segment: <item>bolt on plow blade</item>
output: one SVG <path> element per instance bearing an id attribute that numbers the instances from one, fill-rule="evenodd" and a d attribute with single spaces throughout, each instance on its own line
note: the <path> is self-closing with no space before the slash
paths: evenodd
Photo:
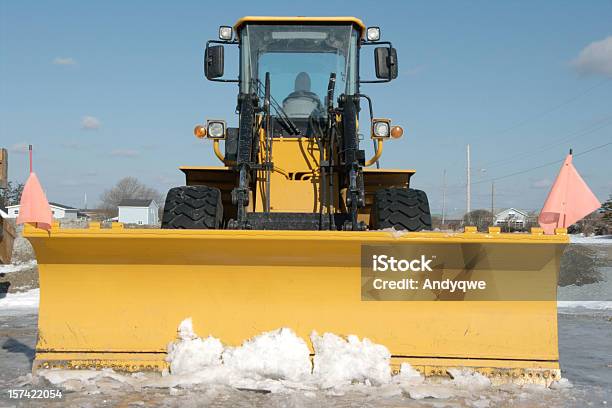
<path id="1" fill-rule="evenodd" d="M 450 367 L 471 367 L 491 377 L 514 381 L 549 382 L 560 377 L 558 360 L 556 286 L 560 258 L 568 239 L 566 235 L 428 232 L 403 234 L 387 232 L 184 230 L 124 229 L 120 226 L 112 229 L 52 229 L 50 234 L 27 227 L 26 235 L 36 249 L 40 278 L 39 334 L 34 367 L 95 368 L 109 367 L 121 370 L 160 370 L 166 367 L 166 345 L 176 338 L 177 325 L 188 316 L 193 318 L 195 331 L 203 336 L 212 335 L 231 347 L 264 332 L 287 326 L 306 340 L 312 331 L 362 336 L 389 348 L 393 370 L 406 361 L 426 375 L 444 375 Z M 384 261 L 392 257 L 409 261 L 395 264 L 405 270 L 381 271 Z M 409 289 L 389 289 L 392 285 L 409 286 L 408 277 L 422 286 L 427 279 L 432 287 Z M 486 289 L 458 287 L 458 281 L 485 282 Z M 378 271 L 371 265 L 377 255 Z"/>

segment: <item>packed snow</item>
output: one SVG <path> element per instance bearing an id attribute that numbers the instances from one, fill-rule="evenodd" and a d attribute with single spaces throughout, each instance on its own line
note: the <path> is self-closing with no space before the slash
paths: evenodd
<path id="1" fill-rule="evenodd" d="M 390 352 L 385 346 L 372 343 L 367 337 L 360 341 L 357 336 L 351 335 L 346 339 L 331 333 L 320 335 L 313 331 L 311 339 L 315 353 L 313 375 L 318 378 L 324 388 L 356 382 L 377 385 L 387 384 L 391 381 L 390 358 Z"/>
<path id="2" fill-rule="evenodd" d="M 356 392 L 376 398 L 390 398 L 404 396 L 415 400 L 460 398 L 471 406 L 488 407 L 492 400 L 483 396 L 483 391 L 494 396 L 495 392 L 489 379 L 470 369 L 449 369 L 450 379 L 426 379 L 408 363 L 402 363 L 399 374 L 392 376 L 389 350 L 384 346 L 356 336 L 343 337 L 330 333 L 319 334 L 314 331 L 310 337 L 316 355 L 311 361 L 309 348 L 305 341 L 289 328 L 283 328 L 263 333 L 245 341 L 242 345 L 235 347 L 224 346 L 216 337 L 201 338 L 194 332 L 192 319 L 188 318 L 181 322 L 177 331 L 177 339 L 168 345 L 168 359 L 170 369 L 161 376 L 153 373 L 120 374 L 109 369 L 98 370 L 39 370 L 37 374 L 52 384 L 70 391 L 93 393 L 111 393 L 119 389 L 168 389 L 171 395 L 178 395 L 180 389 L 188 389 L 199 386 L 218 387 L 286 394 L 298 391 L 306 397 L 316 398 L 322 394 L 336 397 Z M 567 380 L 555 384 L 556 389 L 564 389 L 572 386 Z M 518 386 L 514 386 L 516 391 L 522 389 Z"/>
<path id="3" fill-rule="evenodd" d="M 559 309 L 577 309 L 600 310 L 612 310 L 612 301 L 558 301 L 557 304 Z"/>
<path id="4" fill-rule="evenodd" d="M 39 304 L 40 291 L 37 287 L 37 289 L 33 289 L 26 292 L 12 293 L 6 293 L 4 297 L 0 298 L 0 311 L 6 310 L 23 309 L 37 309 Z"/>
<path id="5" fill-rule="evenodd" d="M 570 242 L 580 244 L 595 244 L 612 245 L 612 235 L 586 236 L 582 234 L 575 234 L 570 236 Z"/>
<path id="6" fill-rule="evenodd" d="M 13 273 L 31 269 L 37 266 L 37 260 L 31 260 L 22 263 L 6 264 L 0 264 L 0 274 L 9 273 Z"/>

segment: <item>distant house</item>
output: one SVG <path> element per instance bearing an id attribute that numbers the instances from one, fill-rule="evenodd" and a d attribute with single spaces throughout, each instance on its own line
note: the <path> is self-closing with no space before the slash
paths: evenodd
<path id="1" fill-rule="evenodd" d="M 526 227 L 528 223 L 529 219 L 529 215 L 525 212 L 514 208 L 509 208 L 498 213 L 494 217 L 494 226 L 506 227 L 514 229 L 522 229 Z"/>
<path id="2" fill-rule="evenodd" d="M 51 208 L 52 214 L 54 219 L 69 220 L 75 220 L 78 218 L 79 214 L 77 209 L 72 207 L 57 203 L 53 202 L 48 202 Z M 19 214 L 20 209 L 20 205 L 15 205 L 7 206 L 6 209 L 8 214 L 8 218 L 17 218 Z"/>
<path id="3" fill-rule="evenodd" d="M 0 217 L 4 219 L 7 218 L 9 218 L 8 213 L 8 211 L 6 207 L 0 206 Z"/>
<path id="4" fill-rule="evenodd" d="M 158 217 L 159 207 L 154 200 L 130 199 L 123 199 L 118 206 L 118 222 L 129 224 L 153 225 L 158 223 Z"/>

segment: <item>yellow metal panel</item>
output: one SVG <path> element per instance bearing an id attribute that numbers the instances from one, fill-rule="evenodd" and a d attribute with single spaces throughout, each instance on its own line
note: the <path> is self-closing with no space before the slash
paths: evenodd
<path id="1" fill-rule="evenodd" d="M 483 243 L 509 247 L 520 244 L 564 246 L 568 240 L 565 235 L 459 233 L 451 234 L 436 232 L 408 233 L 397 237 L 387 232 L 178 230 L 136 230 L 128 229 L 52 230 L 50 237 L 45 232 L 28 228 L 26 234 L 35 248 L 39 265 L 41 295 L 39 317 L 38 361 L 53 360 L 54 353 L 68 353 L 70 360 L 104 359 L 104 353 L 120 353 L 108 358 L 108 362 L 131 361 L 131 353 L 152 353 L 162 359 L 168 343 L 175 337 L 178 324 L 186 317 L 192 317 L 197 334 L 218 336 L 225 344 L 235 345 L 264 331 L 288 326 L 306 339 L 312 330 L 357 335 L 387 346 L 395 358 L 424 359 L 423 367 L 433 362 L 447 367 L 468 359 L 482 359 L 492 367 L 537 369 L 558 367 L 556 301 L 404 301 L 361 301 L 360 253 L 362 244 L 393 244 L 426 246 L 432 243 Z M 558 259 L 542 260 L 543 269 L 558 268 Z M 524 257 L 540 256 L 551 251 L 526 251 Z"/>
<path id="2" fill-rule="evenodd" d="M 292 23 L 296 24 L 305 23 L 319 23 L 323 24 L 338 23 L 351 23 L 357 26 L 360 30 L 363 36 L 366 28 L 362 20 L 355 17 L 315 17 L 293 16 L 281 17 L 283 16 L 245 16 L 237 21 L 234 26 L 235 31 L 239 31 L 242 27 L 242 26 L 248 23 Z"/>

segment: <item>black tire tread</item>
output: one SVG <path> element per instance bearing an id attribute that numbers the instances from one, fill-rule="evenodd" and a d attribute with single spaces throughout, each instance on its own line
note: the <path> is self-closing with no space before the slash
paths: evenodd
<path id="1" fill-rule="evenodd" d="M 219 189 L 201 185 L 195 186 L 183 186 L 170 189 L 167 194 L 162 219 L 162 228 L 167 229 L 220 229 L 223 217 L 223 208 L 221 200 L 221 193 Z"/>
<path id="2" fill-rule="evenodd" d="M 431 215 L 427 196 L 424 191 L 407 188 L 386 188 L 376 192 L 371 213 L 371 225 L 372 229 L 378 229 L 393 228 L 397 230 L 418 231 L 432 229 Z"/>

